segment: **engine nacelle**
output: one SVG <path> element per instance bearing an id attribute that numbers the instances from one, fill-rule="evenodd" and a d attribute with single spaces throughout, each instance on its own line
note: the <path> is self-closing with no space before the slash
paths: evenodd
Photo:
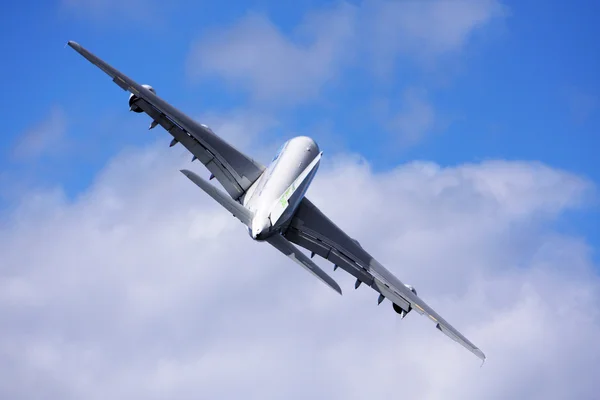
<path id="1" fill-rule="evenodd" d="M 393 304 L 392 302 L 394 311 L 401 315 L 401 318 L 404 318 L 412 309 L 409 304 L 408 310 L 406 310 L 394 303 Z M 410 291 L 416 295 L 417 295 L 417 291 L 416 290 L 413 286 L 404 284 Z"/>
<path id="2" fill-rule="evenodd" d="M 413 309 L 409 306 L 408 308 L 410 309 L 406 310 L 394 303 L 391 304 L 393 304 L 393 308 L 395 312 L 401 315 L 401 318 L 403 318 Z"/>
<path id="3" fill-rule="evenodd" d="M 417 292 L 415 288 L 411 285 L 409 285 L 405 284 L 406 287 L 412 292 L 416 295 L 417 295 Z"/>
<path id="4" fill-rule="evenodd" d="M 140 112 L 144 111 L 135 104 L 139 98 L 134 94 L 132 92 L 129 97 L 129 104 L 130 110 L 137 113 L 142 113 Z M 156 93 L 152 86 L 145 84 L 141 85 L 141 86 L 147 89 L 151 92 L 155 94 L 157 94 Z"/>

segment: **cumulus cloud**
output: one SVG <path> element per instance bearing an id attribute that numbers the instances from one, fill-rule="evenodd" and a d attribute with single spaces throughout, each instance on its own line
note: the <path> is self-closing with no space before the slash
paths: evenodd
<path id="1" fill-rule="evenodd" d="M 26 130 L 23 134 L 19 135 L 18 140 L 13 149 L 13 156 L 17 159 L 26 159 L 37 158 L 44 155 L 50 154 L 54 154 L 64 148 L 64 144 L 63 140 L 66 134 L 67 128 L 67 122 L 65 114 L 61 107 L 54 106 L 43 120 Z"/>
<path id="2" fill-rule="evenodd" d="M 208 126 L 226 140 L 235 145 L 240 151 L 250 151 L 257 148 L 257 144 L 261 145 L 266 143 L 270 140 L 273 132 L 276 128 L 280 127 L 280 123 L 278 119 L 272 115 L 263 112 L 247 109 L 235 109 L 227 112 L 218 112 L 210 111 L 202 113 L 197 119 Z M 267 154 L 265 159 L 270 159 L 271 154 Z M 276 151 L 276 147 L 271 151 Z"/>
<path id="3" fill-rule="evenodd" d="M 274 100 L 288 104 L 302 102 L 316 97 L 327 84 L 339 78 L 343 68 L 356 61 L 365 66 L 380 71 L 389 68 L 400 54 L 413 56 L 420 61 L 429 61 L 461 50 L 475 31 L 495 19 L 505 15 L 504 8 L 498 0 L 404 1 L 371 0 L 355 5 L 343 2 L 332 8 L 310 14 L 290 35 L 286 35 L 266 15 L 253 13 L 247 15 L 232 26 L 216 28 L 204 34 L 192 47 L 188 60 L 188 74 L 194 78 L 219 76 L 229 83 L 243 87 L 257 100 Z"/>
<path id="4" fill-rule="evenodd" d="M 536 163 L 495 161 L 444 168 L 432 163 L 415 162 L 377 173 L 358 157 L 343 155 L 326 160 L 307 195 L 403 281 L 414 284 L 423 298 L 485 351 L 489 360 L 481 370 L 477 359 L 436 330 L 430 320 L 413 313 L 401 322 L 387 301 L 377 307 L 376 293 L 365 286 L 353 291 L 353 279 L 340 270 L 332 274 L 344 288 L 344 297 L 336 294 L 266 244 L 253 243 L 242 225 L 183 177 L 177 169 L 190 164 L 161 145 L 125 151 L 109 163 L 86 192 L 72 200 L 58 192 L 29 194 L 0 231 L 0 392 L 1 398 L 198 398 L 292 398 L 359 398 L 403 395 L 408 398 L 514 399 L 595 398 L 598 387 L 593 375 L 599 368 L 600 352 L 595 340 L 600 334 L 600 285 L 585 241 L 553 231 L 551 222 L 565 211 L 582 206 L 593 187 L 583 178 Z M 316 261 L 331 271 L 326 260 Z"/>
<path id="5" fill-rule="evenodd" d="M 416 57 L 420 61 L 430 62 L 439 57 L 454 53 L 462 50 L 472 36 L 479 29 L 495 20 L 506 16 L 508 10 L 499 0 L 453 0 L 409 1 L 377 0 L 366 3 L 365 12 L 370 23 L 365 26 L 370 40 L 369 50 L 372 54 L 378 68 L 387 68 L 400 53 Z"/>
<path id="6" fill-rule="evenodd" d="M 347 43 L 353 36 L 354 7 L 343 4 L 336 9 L 309 16 L 293 38 L 288 37 L 264 15 L 253 13 L 247 15 L 235 25 L 210 31 L 194 44 L 188 62 L 188 71 L 191 76 L 218 75 L 233 83 L 245 86 L 258 100 L 299 101 L 316 96 L 324 83 L 334 78 L 347 52 L 340 44 Z"/>

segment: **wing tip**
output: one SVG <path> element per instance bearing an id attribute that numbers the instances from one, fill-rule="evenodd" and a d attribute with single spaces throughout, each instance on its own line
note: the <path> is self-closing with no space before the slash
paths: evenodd
<path id="1" fill-rule="evenodd" d="M 343 295 L 341 287 L 336 283 L 338 282 L 334 282 L 335 284 L 335 286 L 333 286 L 334 290 L 342 296 Z"/>
<path id="2" fill-rule="evenodd" d="M 331 277 L 329 275 L 325 274 L 325 276 L 319 276 L 319 279 L 328 286 L 335 291 L 340 295 L 343 295 L 342 290 L 338 283 Z"/>
<path id="3" fill-rule="evenodd" d="M 193 181 L 196 179 L 197 175 L 193 172 L 187 169 L 182 169 L 179 171 L 189 179 Z"/>
<path id="4" fill-rule="evenodd" d="M 78 51 L 82 48 L 81 47 L 77 42 L 70 40 L 67 43 L 67 45 L 74 49 Z"/>
<path id="5" fill-rule="evenodd" d="M 481 367 L 485 364 L 486 358 L 485 354 L 478 348 L 476 348 L 471 351 L 482 361 L 480 368 Z"/>

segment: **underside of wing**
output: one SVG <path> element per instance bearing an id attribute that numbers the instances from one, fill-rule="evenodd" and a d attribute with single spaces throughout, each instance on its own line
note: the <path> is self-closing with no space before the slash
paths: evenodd
<path id="1" fill-rule="evenodd" d="M 486 357 L 482 351 L 438 314 L 421 299 L 412 288 L 403 283 L 374 259 L 369 269 L 374 278 L 372 287 L 381 293 L 402 309 L 405 313 L 415 309 L 420 314 L 427 315 L 436 325 L 437 329 L 470 351 L 484 362 Z"/>
<path id="2" fill-rule="evenodd" d="M 439 330 L 466 348 L 482 360 L 486 360 L 483 352 L 440 316 L 415 294 L 414 289 L 404 284 L 368 253 L 362 247 L 358 241 L 350 237 L 328 218 L 308 199 L 304 198 L 283 235 L 290 241 L 330 261 L 335 264 L 334 269 L 339 267 L 357 278 L 355 288 L 364 283 L 380 293 L 379 303 L 385 298 L 393 302 L 397 311 L 404 315 L 412 310 L 416 310 L 420 314 L 425 314 L 434 322 Z"/>
<path id="3" fill-rule="evenodd" d="M 151 128 L 160 125 L 174 137 L 171 145 L 182 143 L 193 154 L 193 160 L 197 159 L 203 163 L 233 199 L 240 199 L 252 184 L 264 170 L 264 166 L 239 151 L 212 132 L 210 128 L 198 123 L 156 95 L 155 90 L 145 85 L 140 85 L 93 54 L 75 42 L 69 41 L 68 45 L 111 77 L 115 83 L 123 89 L 131 93 L 130 103 L 131 109 L 140 112 L 144 112 L 152 118 Z"/>

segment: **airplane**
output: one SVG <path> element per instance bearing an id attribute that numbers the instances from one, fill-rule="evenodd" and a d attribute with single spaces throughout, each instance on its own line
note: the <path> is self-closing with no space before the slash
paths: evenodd
<path id="1" fill-rule="evenodd" d="M 484 362 L 486 358 L 483 352 L 441 317 L 420 298 L 413 286 L 404 284 L 366 251 L 356 239 L 350 237 L 315 206 L 305 195 L 307 190 L 317 171 L 323 153 L 312 138 L 304 136 L 294 137 L 283 144 L 267 167 L 239 151 L 216 134 L 207 125 L 198 123 L 159 97 L 154 88 L 146 84 L 140 85 L 75 42 L 69 40 L 68 45 L 93 64 L 109 75 L 116 84 L 124 90 L 130 92 L 128 104 L 131 112 L 145 113 L 152 119 L 149 130 L 159 125 L 173 136 L 170 146 L 180 143 L 192 154 L 192 161 L 199 160 L 211 173 L 208 181 L 187 169 L 180 170 L 186 177 L 221 205 L 246 226 L 249 234 L 253 240 L 268 243 L 310 272 L 331 288 L 341 295 L 342 291 L 337 282 L 311 260 L 316 254 L 334 264 L 333 270 L 342 269 L 356 278 L 355 290 L 363 283 L 379 293 L 378 306 L 386 299 L 391 300 L 394 311 L 403 319 L 413 310 L 430 318 L 436 325 L 437 329 L 470 351 Z M 225 191 L 210 183 L 215 178 Z M 311 252 L 310 257 L 300 250 L 296 245 Z"/>

